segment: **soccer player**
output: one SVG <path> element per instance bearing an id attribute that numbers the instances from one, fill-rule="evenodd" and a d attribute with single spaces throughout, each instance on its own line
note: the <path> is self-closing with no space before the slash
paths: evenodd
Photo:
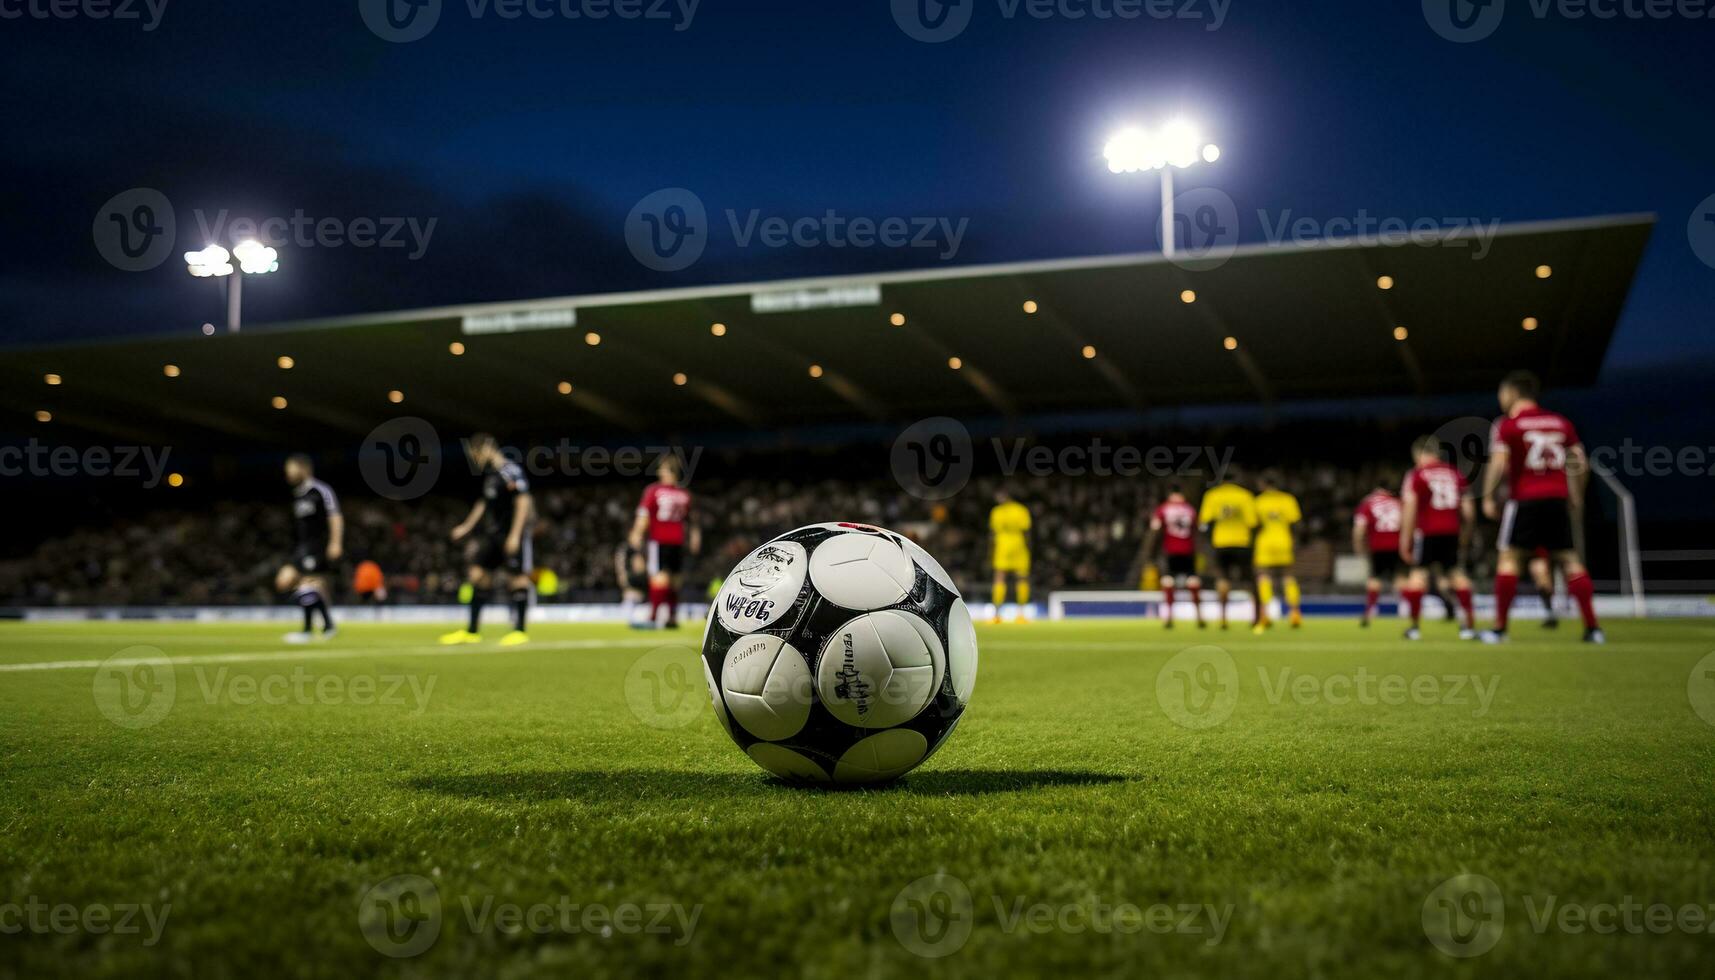
<path id="1" fill-rule="evenodd" d="M 1383 581 L 1390 582 L 1396 595 L 1403 595 L 1406 578 L 1399 545 L 1403 506 L 1390 488 L 1391 479 L 1384 475 L 1373 490 L 1360 502 L 1354 513 L 1353 528 L 1353 547 L 1356 554 L 1368 554 L 1369 566 L 1364 612 L 1360 622 L 1361 627 L 1369 627 L 1375 614 Z"/>
<path id="2" fill-rule="evenodd" d="M 1260 633 L 1272 625 L 1268 612 L 1276 578 L 1280 578 L 1291 627 L 1297 630 L 1302 624 L 1300 585 L 1293 572 L 1295 535 L 1294 527 L 1303 520 L 1298 498 L 1280 487 L 1278 477 L 1266 473 L 1259 482 L 1260 490 L 1255 499 L 1255 508 L 1258 521 L 1254 555 L 1258 611 L 1253 630 Z"/>
<path id="3" fill-rule="evenodd" d="M 1165 629 L 1174 627 L 1175 587 L 1182 581 L 1189 590 L 1199 629 L 1207 627 L 1200 605 L 1201 581 L 1196 572 L 1196 511 L 1188 502 L 1180 487 L 1172 485 L 1165 501 L 1156 507 L 1151 517 L 1144 547 L 1145 561 L 1152 555 L 1157 541 L 1162 543 Z"/>
<path id="4" fill-rule="evenodd" d="M 481 494 L 464 520 L 451 531 L 451 540 L 461 542 L 480 527 L 481 533 L 470 552 L 467 582 L 470 592 L 468 628 L 441 636 L 441 644 L 480 643 L 479 627 L 483 606 L 504 573 L 512 614 L 512 630 L 501 638 L 501 645 L 511 646 L 527 642 L 527 617 L 531 594 L 533 501 L 528 479 L 521 466 L 505 457 L 493 436 L 478 433 L 466 442 L 466 452 L 473 466 L 482 474 Z"/>
<path id="5" fill-rule="evenodd" d="M 1228 480 L 1205 491 L 1199 507 L 1198 523 L 1208 536 L 1215 551 L 1218 596 L 1221 628 L 1228 629 L 1227 605 L 1233 582 L 1246 582 L 1252 568 L 1251 539 L 1258 522 L 1254 494 L 1236 483 L 1236 475 L 1230 475 Z"/>
<path id="6" fill-rule="evenodd" d="M 313 631 L 314 617 L 319 613 L 323 624 L 320 638 L 326 640 L 338 635 L 327 600 L 328 586 L 343 555 L 344 524 L 337 497 L 327 484 L 315 478 L 312 459 L 305 454 L 294 454 L 287 458 L 284 469 L 285 479 L 291 487 L 295 545 L 291 559 L 276 572 L 275 586 L 280 595 L 291 593 L 302 610 L 303 628 L 284 637 L 287 643 L 307 643 L 318 637 Z"/>
<path id="7" fill-rule="evenodd" d="M 1554 579 L 1550 555 L 1547 549 L 1539 547 L 1533 552 L 1529 565 L 1529 570 L 1541 601 L 1545 610 L 1545 617 L 1540 624 L 1542 628 L 1551 630 L 1559 628 L 1559 620 L 1553 603 L 1554 589 Z"/>
<path id="8" fill-rule="evenodd" d="M 628 622 L 637 622 L 637 612 L 645 596 L 649 578 L 645 556 L 641 549 L 632 547 L 628 539 L 615 550 L 615 569 L 617 581 L 622 593 L 622 610 Z"/>
<path id="9" fill-rule="evenodd" d="M 670 454 L 663 458 L 657 467 L 657 480 L 646 488 L 641 497 L 629 537 L 630 547 L 646 550 L 650 612 L 647 626 L 655 626 L 661 605 L 667 606 L 666 629 L 678 629 L 678 603 L 687 544 L 692 555 L 700 550 L 700 529 L 689 524 L 692 494 L 682 486 L 683 469 L 679 456 Z"/>
<path id="10" fill-rule="evenodd" d="M 1504 415 L 1495 422 L 1490 439 L 1490 458 L 1483 483 L 1483 510 L 1486 517 L 1501 520 L 1495 588 L 1496 611 L 1495 628 L 1482 634 L 1485 642 L 1497 643 L 1505 640 L 1511 606 L 1515 597 L 1522 555 L 1546 547 L 1562 571 L 1568 592 L 1578 603 L 1585 627 L 1584 642 L 1600 644 L 1606 641 L 1594 610 L 1593 584 L 1573 545 L 1572 520 L 1582 514 L 1589 459 L 1571 421 L 1539 406 L 1540 380 L 1529 371 L 1516 371 L 1505 377 L 1498 390 L 1498 401 Z M 1503 481 L 1510 491 L 1503 518 L 1497 497 Z"/>
<path id="11" fill-rule="evenodd" d="M 1411 569 L 1410 580 L 1404 593 L 1410 611 L 1411 623 L 1404 636 L 1409 640 L 1420 640 L 1422 604 L 1433 573 L 1437 589 L 1444 594 L 1450 584 L 1462 614 L 1459 638 L 1467 640 L 1475 638 L 1472 586 L 1461 561 L 1465 535 L 1475 520 L 1475 509 L 1462 474 L 1444 460 L 1439 438 L 1426 434 L 1411 445 L 1415 467 L 1407 476 L 1400 492 L 1403 511 L 1399 552 Z"/>
<path id="12" fill-rule="evenodd" d="M 1012 575 L 1018 619 L 1023 619 L 1024 609 L 1030 601 L 1029 577 L 1031 561 L 1029 535 L 1032 518 L 1027 507 L 1013 498 L 1008 489 L 1002 488 L 995 493 L 996 504 L 990 513 L 991 549 L 991 563 L 993 571 L 992 599 L 994 607 L 993 623 L 1001 620 L 1000 612 L 1006 597 L 1007 576 Z"/>

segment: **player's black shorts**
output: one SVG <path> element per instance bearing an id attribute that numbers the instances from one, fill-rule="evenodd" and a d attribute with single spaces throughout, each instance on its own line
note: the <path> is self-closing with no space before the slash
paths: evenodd
<path id="1" fill-rule="evenodd" d="M 1431 568 L 1438 567 L 1445 571 L 1451 571 L 1461 567 L 1460 558 L 1459 538 L 1458 534 L 1442 535 L 1426 535 L 1418 534 L 1414 543 L 1413 568 Z"/>
<path id="2" fill-rule="evenodd" d="M 329 576 L 337 573 L 337 563 L 328 561 L 326 557 L 327 550 L 324 546 L 319 548 L 299 547 L 293 553 L 289 563 L 303 575 Z"/>
<path id="3" fill-rule="evenodd" d="M 1369 553 L 1370 573 L 1373 578 L 1387 580 L 1398 577 L 1402 571 L 1403 562 L 1397 549 L 1386 549 Z"/>
<path id="4" fill-rule="evenodd" d="M 1499 548 L 1532 551 L 1538 548 L 1545 548 L 1552 552 L 1571 550 L 1574 546 L 1570 513 L 1565 499 L 1541 499 L 1537 500 L 1512 500 L 1507 503 L 1503 512 L 1498 543 Z"/>
<path id="5" fill-rule="evenodd" d="M 487 570 L 502 570 L 515 575 L 529 574 L 533 569 L 532 537 L 527 533 L 523 535 L 519 551 L 511 556 L 506 553 L 504 534 L 483 539 L 477 545 L 470 560 L 475 566 Z"/>
<path id="6" fill-rule="evenodd" d="M 1247 546 L 1215 549 L 1216 567 L 1219 576 L 1229 580 L 1250 578 L 1253 568 L 1252 549 Z"/>
<path id="7" fill-rule="evenodd" d="M 1196 575 L 1196 556 L 1192 554 L 1170 555 L 1165 556 L 1165 574 L 1170 577 L 1179 578 L 1187 577 Z"/>
<path id="8" fill-rule="evenodd" d="M 679 574 L 684 568 L 685 547 L 680 544 L 672 544 L 650 541 L 647 545 L 647 555 L 648 571 L 650 575 L 660 573 Z"/>

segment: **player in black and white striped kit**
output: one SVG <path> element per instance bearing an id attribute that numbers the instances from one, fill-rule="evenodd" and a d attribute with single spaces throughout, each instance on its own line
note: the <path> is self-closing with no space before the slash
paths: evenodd
<path id="1" fill-rule="evenodd" d="M 292 488 L 294 548 L 290 561 L 278 570 L 275 581 L 276 590 L 283 595 L 290 594 L 303 611 L 303 629 L 283 637 L 288 643 L 307 643 L 317 638 L 313 620 L 319 614 L 323 624 L 319 639 L 332 639 L 337 633 L 328 603 L 328 585 L 343 555 L 344 524 L 337 497 L 327 484 L 315 478 L 312 460 L 305 454 L 294 454 L 285 461 L 285 478 Z"/>

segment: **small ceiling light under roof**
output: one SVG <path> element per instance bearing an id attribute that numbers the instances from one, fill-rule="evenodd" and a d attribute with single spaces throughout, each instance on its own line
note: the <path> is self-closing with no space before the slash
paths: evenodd
<path id="1" fill-rule="evenodd" d="M 167 364 L 163 366 L 163 374 L 169 378 L 175 378 L 180 376 L 182 370 L 175 364 Z"/>
<path id="2" fill-rule="evenodd" d="M 820 378 L 823 374 L 823 368 L 818 364 L 810 364 L 808 371 L 810 378 Z"/>
<path id="3" fill-rule="evenodd" d="M 1092 345 L 1086 345 L 1081 349 L 1082 356 L 1086 359 L 1094 359 L 1097 353 L 1096 348 Z"/>
<path id="4" fill-rule="evenodd" d="M 556 389 L 561 395 L 568 395 L 574 390 L 572 384 L 568 381 L 562 381 L 557 384 Z"/>
<path id="5" fill-rule="evenodd" d="M 1039 307 L 1036 301 L 1032 300 L 1028 300 L 1023 303 L 1023 309 L 1024 313 L 1033 315 L 1038 312 Z"/>
<path id="6" fill-rule="evenodd" d="M 387 397 L 390 402 L 396 404 L 402 403 L 404 399 L 404 395 L 401 390 L 395 389 L 389 391 Z"/>
<path id="7" fill-rule="evenodd" d="M 1522 322 L 1522 328 L 1526 331 L 1533 331 L 1539 328 L 1539 322 L 1537 318 L 1533 316 L 1524 318 Z"/>
<path id="8" fill-rule="evenodd" d="M 1190 289 L 1186 289 L 1181 292 L 1180 297 L 1182 303 L 1191 304 L 1195 302 L 1197 298 L 1196 292 Z"/>
<path id="9" fill-rule="evenodd" d="M 586 334 L 584 339 L 586 344 L 590 346 L 598 346 L 601 342 L 601 337 L 598 333 L 591 331 Z"/>
<path id="10" fill-rule="evenodd" d="M 1403 325 L 1394 327 L 1393 334 L 1394 338 L 1398 341 L 1403 341 L 1407 339 L 1409 335 L 1408 329 Z"/>
<path id="11" fill-rule="evenodd" d="M 1538 279 L 1547 279 L 1551 277 L 1553 273 L 1552 267 L 1546 264 L 1536 266 L 1535 275 Z"/>
<path id="12" fill-rule="evenodd" d="M 289 370 L 295 366 L 295 361 L 291 356 L 281 355 L 277 360 L 277 364 L 280 369 Z"/>
<path id="13" fill-rule="evenodd" d="M 902 313 L 895 313 L 890 316 L 890 321 L 893 326 L 899 327 L 904 326 L 906 322 L 906 316 Z"/>
<path id="14" fill-rule="evenodd" d="M 1223 344 L 1224 348 L 1229 351 L 1237 350 L 1238 344 L 1237 337 L 1229 336 L 1224 339 Z"/>
<path id="15" fill-rule="evenodd" d="M 686 374 L 682 372 L 678 372 L 673 375 L 673 383 L 677 386 L 683 386 L 687 383 L 688 379 Z"/>
<path id="16" fill-rule="evenodd" d="M 711 334 L 716 337 L 724 337 L 727 332 L 727 327 L 724 323 L 716 322 L 711 325 L 710 330 Z"/>
<path id="17" fill-rule="evenodd" d="M 955 356 L 953 356 L 948 358 L 948 366 L 954 370 L 960 370 L 962 367 L 962 358 Z"/>
<path id="18" fill-rule="evenodd" d="M 466 351 L 466 346 L 461 342 L 455 341 L 449 344 L 449 353 L 455 356 L 462 356 Z"/>
<path id="19" fill-rule="evenodd" d="M 1379 289 L 1386 290 L 1392 289 L 1395 283 L 1393 277 L 1386 275 L 1382 275 L 1377 279 L 1376 284 Z"/>
<path id="20" fill-rule="evenodd" d="M 287 399 L 283 396 L 276 395 L 271 400 L 271 406 L 277 410 L 282 410 L 286 408 L 288 404 Z"/>

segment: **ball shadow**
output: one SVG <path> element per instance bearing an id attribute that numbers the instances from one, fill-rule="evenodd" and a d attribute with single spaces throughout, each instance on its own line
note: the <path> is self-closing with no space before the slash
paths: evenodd
<path id="1" fill-rule="evenodd" d="M 408 779 L 403 785 L 415 791 L 475 799 L 532 801 L 585 800 L 689 799 L 711 795 L 760 796 L 784 792 L 807 792 L 816 794 L 887 793 L 928 796 L 973 796 L 1064 787 L 1085 787 L 1121 783 L 1130 778 L 1116 774 L 1080 770 L 944 769 L 913 773 L 891 783 L 863 786 L 793 783 L 762 773 L 716 773 L 657 769 L 628 768 L 613 770 L 577 770 L 427 775 Z"/>

